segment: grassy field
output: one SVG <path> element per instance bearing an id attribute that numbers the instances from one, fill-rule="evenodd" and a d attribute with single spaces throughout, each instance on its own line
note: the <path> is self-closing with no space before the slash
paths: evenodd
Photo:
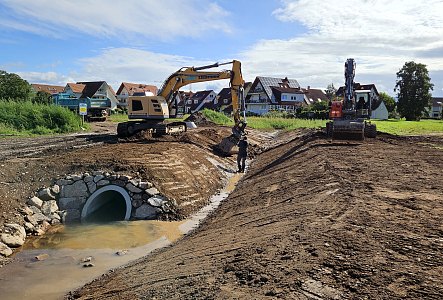
<path id="1" fill-rule="evenodd" d="M 383 121 L 381 120 L 373 120 L 371 121 L 377 125 L 377 130 L 383 132 L 398 135 L 416 135 L 439 134 L 443 134 L 443 120 L 426 120 L 416 121 L 394 120 L 395 119 Z M 327 120 L 315 120 L 293 119 L 274 117 L 270 118 L 262 117 L 247 117 L 248 127 L 250 128 L 266 130 L 291 130 L 299 128 L 318 128 L 325 127 Z M 209 119 L 217 124 L 232 126 L 233 124 L 233 120 L 225 115 L 209 110 L 203 110 L 202 113 Z M 110 120 L 114 122 L 123 122 L 128 120 L 127 115 L 111 115 Z M 187 116 L 179 120 L 184 120 Z M 172 121 L 178 119 L 170 119 Z"/>
<path id="2" fill-rule="evenodd" d="M 426 120 L 414 121 L 396 120 L 392 120 L 373 120 L 372 122 L 377 125 L 377 130 L 379 131 L 397 135 L 420 135 L 439 134 L 443 134 L 443 120 Z"/>

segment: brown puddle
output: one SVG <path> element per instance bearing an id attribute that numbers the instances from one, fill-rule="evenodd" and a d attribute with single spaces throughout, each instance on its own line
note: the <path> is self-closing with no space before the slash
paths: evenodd
<path id="1" fill-rule="evenodd" d="M 64 294 L 81 286 L 112 269 L 144 256 L 156 249 L 169 245 L 191 230 L 197 227 L 201 221 L 224 200 L 235 187 L 242 174 L 235 174 L 229 180 L 224 190 L 219 194 L 212 197 L 210 203 L 188 219 L 180 222 L 144 221 L 126 221 L 95 225 L 62 226 L 56 227 L 42 237 L 31 239 L 26 242 L 21 252 L 16 254 L 13 262 L 0 269 L 0 295 L 1 300 L 16 299 L 63 299 Z M 93 267 L 84 267 L 85 264 L 93 264 Z M 120 251 L 126 254 L 122 255 L 115 254 Z"/>

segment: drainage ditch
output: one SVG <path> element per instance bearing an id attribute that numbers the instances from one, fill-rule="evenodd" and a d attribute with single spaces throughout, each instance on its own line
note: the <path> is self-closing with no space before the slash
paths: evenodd
<path id="1" fill-rule="evenodd" d="M 118 267 L 143 256 L 156 249 L 169 245 L 183 235 L 196 228 L 203 219 L 225 199 L 234 188 L 242 174 L 231 175 L 225 189 L 219 194 L 212 197 L 209 204 L 186 220 L 171 222 L 142 220 L 134 222 L 123 221 L 99 224 L 95 223 L 101 219 L 103 214 L 110 214 L 117 219 L 134 218 L 134 200 L 129 197 L 135 194 L 115 185 L 100 188 L 83 201 L 81 213 L 79 217 L 85 219 L 84 225 L 54 226 L 44 235 L 31 239 L 24 245 L 24 249 L 15 255 L 13 262 L 0 269 L 0 294 L 3 299 L 60 299 L 69 291 L 87 283 L 112 268 Z M 111 214 L 115 209 L 119 214 Z M 86 223 L 91 219 L 94 223 Z"/>

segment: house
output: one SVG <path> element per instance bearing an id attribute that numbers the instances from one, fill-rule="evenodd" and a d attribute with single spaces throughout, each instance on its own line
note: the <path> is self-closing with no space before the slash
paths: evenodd
<path id="1" fill-rule="evenodd" d="M 232 101 L 231 88 L 223 88 L 217 95 L 215 100 L 214 101 L 214 110 L 216 110 L 228 114 L 232 113 L 233 109 L 232 105 Z M 246 82 L 244 85 L 244 95 L 246 96 L 250 89 L 252 85 L 252 82 Z"/>
<path id="2" fill-rule="evenodd" d="M 79 99 L 84 99 L 88 98 L 98 100 L 103 99 L 109 99 L 111 103 L 110 109 L 113 110 L 117 108 L 118 102 L 117 98 L 114 91 L 111 86 L 104 81 L 97 81 L 93 82 L 77 82 L 77 84 L 81 84 L 85 85 L 85 86 Z"/>
<path id="3" fill-rule="evenodd" d="M 199 91 L 195 93 L 190 97 L 186 99 L 185 104 L 185 113 L 192 113 L 196 112 L 205 108 L 212 109 L 214 109 L 214 101 L 216 98 L 217 94 L 212 90 L 206 90 L 202 91 Z"/>
<path id="4" fill-rule="evenodd" d="M 293 79 L 283 78 L 285 79 L 278 78 L 257 76 L 252 84 L 250 89 L 245 98 L 246 106 L 246 111 L 255 114 L 262 115 L 274 109 L 284 109 L 286 105 L 281 102 L 282 100 L 291 104 L 290 107 L 297 106 L 296 101 L 300 101 L 301 97 L 299 93 L 300 89 L 299 83 Z M 271 87 L 278 88 L 285 88 L 287 89 L 276 98 Z M 279 103 L 277 99 L 281 99 Z"/>
<path id="5" fill-rule="evenodd" d="M 430 117 L 436 119 L 442 119 L 443 115 L 442 113 L 443 107 L 443 97 L 432 97 L 432 105 L 430 113 Z"/>
<path id="6" fill-rule="evenodd" d="M 143 84 L 132 83 L 122 82 L 120 86 L 117 91 L 116 96 L 119 102 L 119 106 L 124 107 L 128 106 L 127 105 L 127 99 L 129 96 L 133 96 L 135 93 L 139 94 L 151 95 L 157 95 L 158 90 L 156 86 Z"/>
<path id="7" fill-rule="evenodd" d="M 275 87 L 271 87 L 274 101 L 274 104 L 269 105 L 269 110 L 274 111 L 285 111 L 291 113 L 295 113 L 297 108 L 301 107 L 305 103 L 305 94 L 302 89 L 298 88 L 282 87 Z"/>
<path id="8" fill-rule="evenodd" d="M 388 111 L 384 102 L 379 99 L 379 94 L 375 85 L 376 84 L 366 84 L 354 83 L 355 97 L 357 102 L 360 98 L 364 99 L 365 103 L 369 103 L 369 108 L 371 111 L 371 119 L 387 120 L 389 115 Z M 337 90 L 336 95 L 340 97 L 344 97 L 345 86 L 342 86 Z"/>
<path id="9" fill-rule="evenodd" d="M 302 89 L 305 94 L 305 102 L 310 105 L 315 103 L 318 102 L 324 101 L 325 102 L 329 102 L 329 100 L 326 95 L 324 91 L 320 89 L 314 89 L 309 86 L 308 85 L 307 89 L 302 88 Z"/>
<path id="10" fill-rule="evenodd" d="M 69 94 L 70 95 L 74 98 L 75 98 L 79 99 L 81 96 L 85 87 L 85 85 L 83 84 L 71 83 L 67 83 L 65 87 L 64 88 L 63 93 Z"/>
<path id="11" fill-rule="evenodd" d="M 59 94 L 57 93 L 63 92 L 64 88 L 63 86 L 52 85 L 38 84 L 31 84 L 31 85 L 33 89 L 36 93 L 40 91 L 50 93 L 48 94 L 54 95 Z"/>

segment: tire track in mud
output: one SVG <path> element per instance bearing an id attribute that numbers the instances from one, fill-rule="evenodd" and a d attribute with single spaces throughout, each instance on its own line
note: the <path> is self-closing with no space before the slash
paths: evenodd
<path id="1" fill-rule="evenodd" d="M 381 140 L 369 140 L 349 145 L 340 141 L 331 142 L 320 135 L 291 138 L 266 151 L 255 160 L 237 188 L 201 228 L 172 247 L 162 250 L 125 268 L 118 269 L 87 285 L 71 296 L 75 298 L 86 299 L 112 297 L 121 299 L 142 298 L 171 299 L 271 299 L 277 297 L 285 299 L 295 298 L 308 299 L 401 299 L 408 298 L 435 299 L 443 293 L 443 251 L 441 239 L 443 219 L 443 197 L 416 197 L 411 201 L 409 193 L 431 194 L 442 193 L 435 189 L 435 182 L 443 182 L 443 151 L 418 143 L 416 139 L 382 136 Z M 408 191 L 392 201 L 386 191 Z M 414 201 L 415 206 L 398 204 Z M 119 294 L 111 293 L 118 285 Z"/>
<path id="2" fill-rule="evenodd" d="M 21 138 L 8 138 L 0 139 L 0 160 L 4 160 L 13 157 L 28 157 L 39 156 L 43 153 L 50 151 L 77 149 L 85 147 L 89 147 L 99 145 L 105 143 L 112 143 L 116 142 L 116 137 L 112 134 L 75 134 L 71 135 L 67 135 L 51 137 Z"/>

